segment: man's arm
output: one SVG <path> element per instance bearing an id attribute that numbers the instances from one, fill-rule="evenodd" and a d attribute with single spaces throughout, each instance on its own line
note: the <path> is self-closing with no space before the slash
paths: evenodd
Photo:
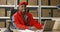
<path id="1" fill-rule="evenodd" d="M 39 29 L 42 29 L 42 24 L 40 24 L 36 21 L 33 19 L 32 14 L 29 15 L 30 25 L 34 26 Z"/>

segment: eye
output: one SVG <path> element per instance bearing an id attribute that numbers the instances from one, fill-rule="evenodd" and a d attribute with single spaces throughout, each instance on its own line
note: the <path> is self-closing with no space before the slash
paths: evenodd
<path id="1" fill-rule="evenodd" d="M 23 7 L 23 6 L 22 5 L 22 7 Z"/>
<path id="2" fill-rule="evenodd" d="M 24 6 L 21 5 L 20 7 L 22 8 Z"/>

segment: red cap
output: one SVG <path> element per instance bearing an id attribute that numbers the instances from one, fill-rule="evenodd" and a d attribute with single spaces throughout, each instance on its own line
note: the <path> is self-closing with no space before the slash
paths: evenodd
<path id="1" fill-rule="evenodd" d="M 27 2 L 19 2 L 18 6 L 19 4 L 19 6 L 25 4 L 23 5 L 28 5 Z"/>

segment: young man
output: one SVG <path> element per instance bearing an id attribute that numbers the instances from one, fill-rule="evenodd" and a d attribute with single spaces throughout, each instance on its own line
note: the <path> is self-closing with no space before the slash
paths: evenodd
<path id="1" fill-rule="evenodd" d="M 42 25 L 38 23 L 38 22 L 33 19 L 32 14 L 28 13 L 26 10 L 27 3 L 25 2 L 20 2 L 18 6 L 18 11 L 13 15 L 14 19 L 14 23 L 16 27 L 16 28 L 21 29 L 42 29 Z"/>

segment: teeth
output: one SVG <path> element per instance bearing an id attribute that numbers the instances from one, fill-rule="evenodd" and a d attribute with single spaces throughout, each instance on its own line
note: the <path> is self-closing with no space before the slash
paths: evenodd
<path id="1" fill-rule="evenodd" d="M 23 13 L 25 10 L 22 10 Z"/>
<path id="2" fill-rule="evenodd" d="M 23 11 L 24 11 L 24 10 L 23 9 Z"/>

